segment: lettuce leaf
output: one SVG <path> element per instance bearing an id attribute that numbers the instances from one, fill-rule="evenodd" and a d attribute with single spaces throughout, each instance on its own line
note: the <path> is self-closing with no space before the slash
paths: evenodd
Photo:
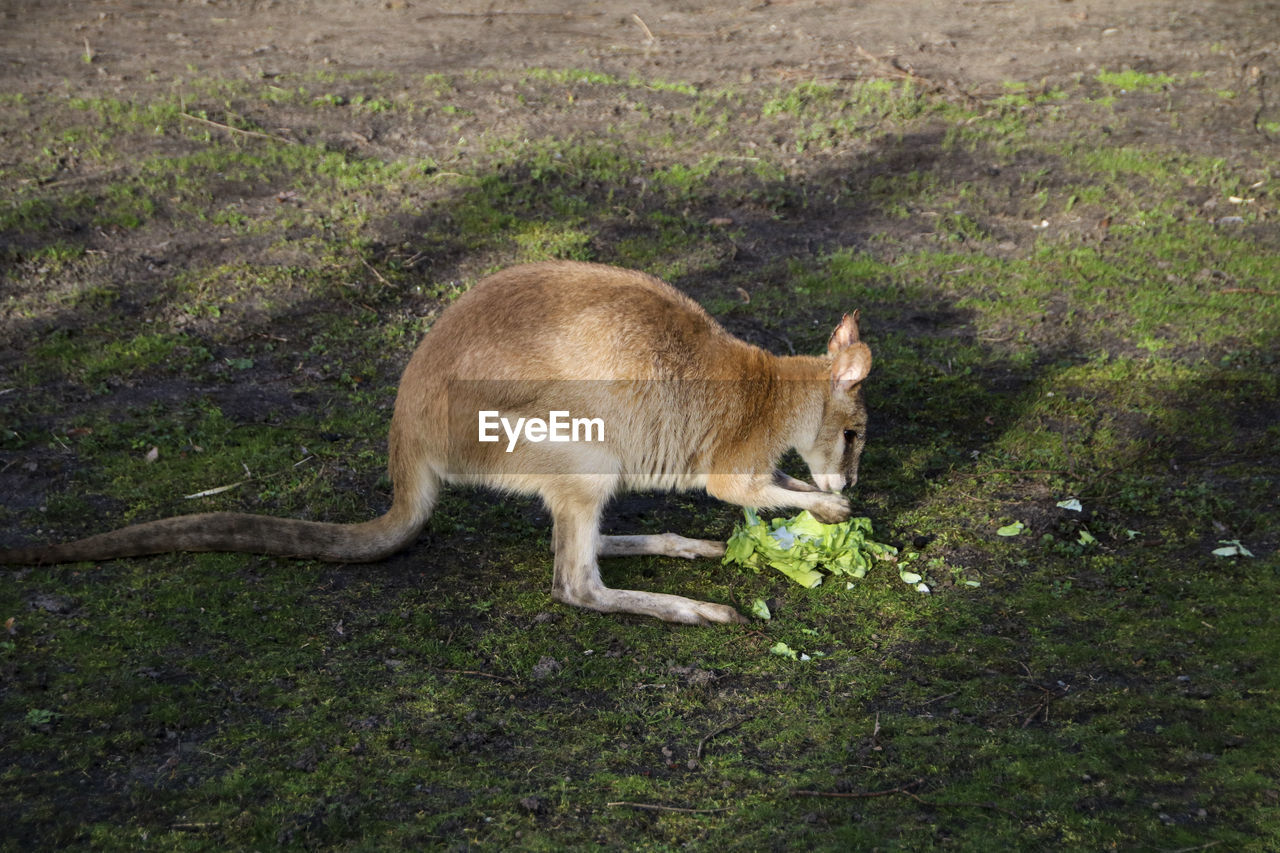
<path id="1" fill-rule="evenodd" d="M 783 573 L 802 586 L 812 588 L 822 583 L 825 574 L 863 578 L 876 559 L 894 559 L 898 553 L 895 547 L 869 540 L 873 526 L 868 518 L 853 518 L 838 524 L 824 524 L 806 510 L 793 517 L 762 521 L 753 508 L 744 508 L 745 523 L 738 525 L 727 543 L 723 563 L 734 563 L 759 571 L 766 566 Z"/>

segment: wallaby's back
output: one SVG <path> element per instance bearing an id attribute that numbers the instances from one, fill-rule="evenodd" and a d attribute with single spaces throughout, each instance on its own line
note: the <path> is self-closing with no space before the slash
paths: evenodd
<path id="1" fill-rule="evenodd" d="M 393 455 L 401 443 L 416 445 L 407 457 L 428 459 L 442 477 L 536 492 L 539 485 L 524 474 L 617 474 L 628 484 L 686 488 L 697 486 L 727 442 L 750 445 L 753 430 L 771 423 L 770 401 L 786 404 L 772 389 L 777 380 L 771 355 L 728 334 L 701 306 L 665 282 L 642 273 L 587 263 L 554 262 L 516 267 L 490 276 L 456 301 L 437 322 L 405 370 L 392 428 Z M 598 446 L 522 445 L 515 454 L 506 452 L 504 443 L 480 444 L 474 441 L 477 410 L 499 410 L 515 415 L 545 417 L 551 408 L 604 420 L 604 440 Z M 775 441 L 763 441 L 758 456 L 779 452 Z M 448 422 L 448 430 L 431 429 Z"/>

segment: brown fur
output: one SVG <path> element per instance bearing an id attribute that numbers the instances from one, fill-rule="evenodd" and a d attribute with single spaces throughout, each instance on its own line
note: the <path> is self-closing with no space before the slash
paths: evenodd
<path id="1" fill-rule="evenodd" d="M 386 515 L 365 524 L 326 524 L 233 513 L 204 513 L 140 524 L 61 545 L 0 550 L 0 564 L 95 560 L 176 551 L 237 551 L 355 562 L 380 559 L 410 544 L 430 515 L 443 482 L 473 483 L 542 497 L 554 518 L 554 598 L 604 612 L 633 612 L 687 624 L 743 621 L 733 608 L 670 595 L 606 588 L 599 578 L 598 555 L 655 553 L 689 557 L 720 555 L 724 544 L 673 536 L 600 537 L 600 513 L 611 496 L 625 488 L 703 489 L 725 501 L 760 508 L 801 507 L 830 522 L 849 517 L 849 503 L 837 491 L 855 482 L 867 422 L 860 384 L 871 367 L 870 350 L 858 339 L 857 312 L 845 316 L 831 336 L 826 357 L 777 357 L 732 337 L 695 302 L 653 276 L 599 265 L 553 262 L 512 268 L 483 280 L 442 314 L 411 359 L 402 377 L 389 436 L 394 503 Z M 491 444 L 476 441 L 476 413 L 482 409 L 533 417 L 558 409 L 603 421 L 603 441 L 574 443 L 520 443 L 508 454 L 506 434 Z M 817 487 L 776 472 L 776 460 L 789 448 L 796 448 L 809 466 Z"/>

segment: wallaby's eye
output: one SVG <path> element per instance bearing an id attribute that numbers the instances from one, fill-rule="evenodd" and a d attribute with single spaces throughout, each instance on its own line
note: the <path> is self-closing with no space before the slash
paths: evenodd
<path id="1" fill-rule="evenodd" d="M 851 444 L 855 442 L 858 436 L 857 430 L 847 429 L 842 433 L 846 444 Z"/>

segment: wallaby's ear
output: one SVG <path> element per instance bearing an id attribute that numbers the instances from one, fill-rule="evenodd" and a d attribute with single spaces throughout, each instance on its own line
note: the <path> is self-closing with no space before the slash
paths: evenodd
<path id="1" fill-rule="evenodd" d="M 833 356 L 860 340 L 859 335 L 858 322 L 860 315 L 860 310 L 855 310 L 852 314 L 846 313 L 831 335 L 828 344 L 828 353 Z"/>
<path id="2" fill-rule="evenodd" d="M 870 348 L 860 342 L 856 342 L 836 353 L 831 370 L 832 393 L 845 393 L 866 378 L 870 371 L 872 360 Z"/>

